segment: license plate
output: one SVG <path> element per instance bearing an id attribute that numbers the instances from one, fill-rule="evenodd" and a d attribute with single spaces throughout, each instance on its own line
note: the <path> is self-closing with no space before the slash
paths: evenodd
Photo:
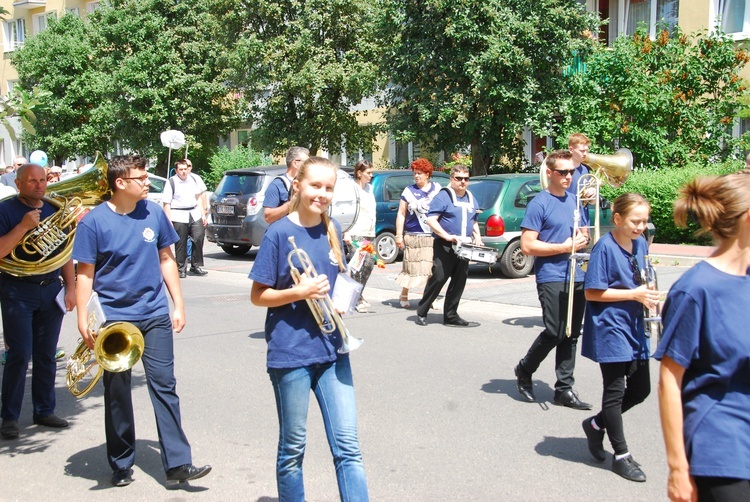
<path id="1" fill-rule="evenodd" d="M 234 213 L 234 206 L 228 205 L 218 205 L 217 204 L 216 209 L 217 214 L 226 214 L 233 215 Z"/>

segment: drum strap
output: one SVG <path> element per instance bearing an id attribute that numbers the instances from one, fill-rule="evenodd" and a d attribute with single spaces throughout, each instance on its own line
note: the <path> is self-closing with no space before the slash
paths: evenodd
<path id="1" fill-rule="evenodd" d="M 467 190 L 466 193 L 468 196 L 468 201 L 458 201 L 456 193 L 450 186 L 444 188 L 449 194 L 454 206 L 461 208 L 461 237 L 470 237 L 467 235 L 468 211 L 474 208 L 474 203 L 473 194 Z"/>

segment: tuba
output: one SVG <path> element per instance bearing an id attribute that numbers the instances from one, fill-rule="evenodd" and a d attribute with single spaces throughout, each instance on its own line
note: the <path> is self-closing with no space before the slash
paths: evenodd
<path id="1" fill-rule="evenodd" d="M 144 350 L 144 339 L 141 332 L 130 322 L 115 322 L 99 329 L 97 333 L 93 352 L 94 360 L 92 360 L 92 352 L 84 341 L 80 342 L 76 350 L 67 362 L 67 368 L 66 383 L 71 393 L 77 398 L 81 398 L 87 395 L 94 387 L 101 377 L 104 370 L 112 372 L 121 372 L 131 369 L 140 359 Z"/>
<path id="2" fill-rule="evenodd" d="M 5 257 L 0 260 L 0 272 L 19 277 L 44 274 L 62 267 L 71 257 L 77 223 L 88 208 L 101 203 L 109 192 L 107 180 L 107 165 L 101 154 L 97 152 L 94 168 L 78 175 L 50 185 L 45 200 L 57 208 L 56 212 L 43 220 L 34 228 L 28 231 L 12 251 Z"/>
<path id="3" fill-rule="evenodd" d="M 348 331 L 340 315 L 335 309 L 329 293 L 324 298 L 317 300 L 305 299 L 315 319 L 323 334 L 328 335 L 334 332 L 337 328 L 341 334 L 342 338 L 342 346 L 336 351 L 342 355 L 358 348 L 362 345 L 363 340 L 351 336 Z M 317 273 L 307 253 L 296 246 L 294 236 L 289 236 L 288 240 L 292 245 L 294 249 L 289 252 L 287 259 L 293 281 L 297 285 L 301 280 L 301 274 L 299 270 L 293 263 L 293 258 L 296 257 L 300 264 L 304 273 L 311 277 L 317 277 Z"/>
<path id="4" fill-rule="evenodd" d="M 632 171 L 633 163 L 633 159 L 631 151 L 626 148 L 621 148 L 611 155 L 593 154 L 588 154 L 586 160 L 586 164 L 600 182 L 605 182 L 615 188 L 620 187 L 627 179 Z M 540 168 L 540 183 L 543 190 L 547 188 L 549 183 L 545 158 Z M 591 187 L 588 185 L 581 188 L 585 189 Z"/>

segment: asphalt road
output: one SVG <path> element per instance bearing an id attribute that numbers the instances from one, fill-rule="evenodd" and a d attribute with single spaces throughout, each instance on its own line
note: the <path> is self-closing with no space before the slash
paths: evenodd
<path id="1" fill-rule="evenodd" d="M 429 327 L 415 326 L 415 310 L 398 307 L 398 263 L 374 272 L 364 294 L 373 306 L 371 312 L 346 318 L 350 331 L 366 343 L 352 354 L 361 441 L 372 501 L 523 501 L 666 500 L 666 464 L 658 417 L 656 393 L 657 363 L 652 364 L 652 396 L 624 416 L 629 447 L 649 478 L 646 483 L 629 482 L 610 472 L 611 456 L 601 465 L 589 455 L 580 422 L 592 414 L 551 405 L 554 380 L 553 356 L 548 358 L 534 376 L 536 396 L 545 403 L 531 404 L 519 401 L 512 369 L 541 329 L 541 316 L 533 277 L 511 281 L 474 264 L 459 312 L 465 318 L 482 323 L 477 329 L 442 327 L 442 312 L 436 309 L 428 315 Z M 70 428 L 57 432 L 32 425 L 28 382 L 18 441 L 0 440 L 0 500 L 59 500 L 83 497 L 89 500 L 276 500 L 275 457 L 278 428 L 272 389 L 265 370 L 264 311 L 249 303 L 250 282 L 247 278 L 255 252 L 239 258 L 229 257 L 213 244 L 205 243 L 207 276 L 183 279 L 188 325 L 175 339 L 176 369 L 184 429 L 193 447 L 195 465 L 212 464 L 212 474 L 174 492 L 165 488 L 151 404 L 140 363 L 133 369 L 138 443 L 134 478 L 136 482 L 125 488 L 112 488 L 105 450 L 101 384 L 83 400 L 74 399 L 66 389 L 64 361 L 59 364 L 57 413 L 71 420 Z M 338 500 L 334 470 L 316 403 L 312 402 L 309 419 L 305 479 L 308 501 Z M 597 364 L 579 356 L 575 385 L 583 401 L 600 402 L 601 378 Z M 66 315 L 59 345 L 71 354 L 77 345 L 74 314 Z M 686 268 L 659 266 L 661 289 L 666 289 Z"/>

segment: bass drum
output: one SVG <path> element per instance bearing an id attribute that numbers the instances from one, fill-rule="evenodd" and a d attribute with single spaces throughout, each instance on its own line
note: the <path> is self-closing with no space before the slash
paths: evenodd
<path id="1" fill-rule="evenodd" d="M 340 223 L 342 232 L 348 231 L 354 224 L 358 216 L 360 204 L 358 188 L 353 178 L 345 171 L 338 169 L 337 179 L 334 191 L 333 199 L 328 210 L 328 215 Z"/>

